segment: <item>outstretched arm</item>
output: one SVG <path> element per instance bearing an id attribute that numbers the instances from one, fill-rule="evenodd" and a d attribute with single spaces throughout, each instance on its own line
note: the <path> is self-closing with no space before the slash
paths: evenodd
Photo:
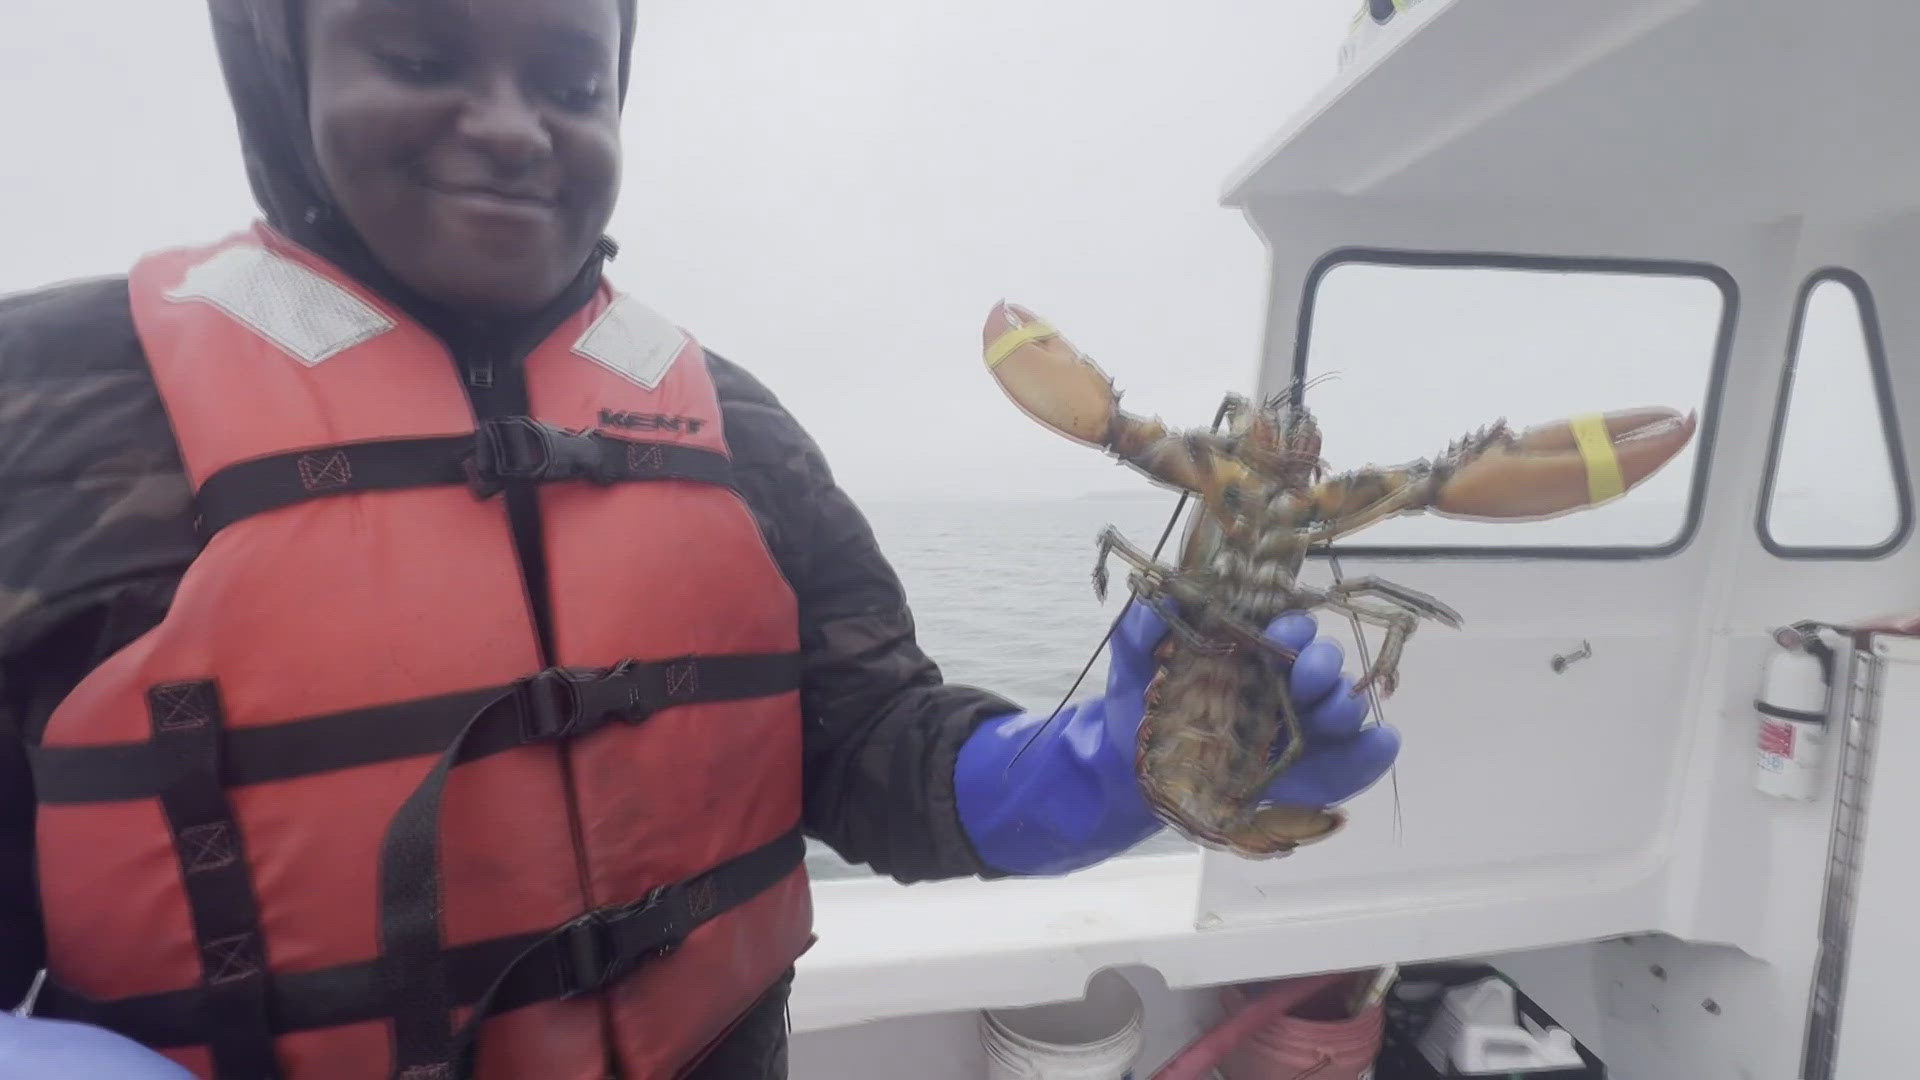
<path id="1" fill-rule="evenodd" d="M 739 485 L 798 598 L 804 666 L 802 700 L 805 728 L 804 818 L 806 830 L 845 858 L 904 882 L 994 873 L 975 852 L 956 815 L 952 770 L 960 747 L 981 721 L 1018 711 L 1015 704 L 985 690 L 945 682 L 937 665 L 921 650 L 901 582 L 879 549 L 866 519 L 836 483 L 817 445 L 768 390 L 739 367 L 719 358 L 710 359 Z"/>

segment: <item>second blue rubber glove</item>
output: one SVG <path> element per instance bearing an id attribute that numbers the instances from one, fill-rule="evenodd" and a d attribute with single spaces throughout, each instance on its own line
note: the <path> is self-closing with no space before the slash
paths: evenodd
<path id="1" fill-rule="evenodd" d="M 22 1017 L 0 1009 L 0 1080 L 89 1080 L 96 1077 L 117 1080 L 193 1080 L 193 1074 L 171 1060 L 113 1032 L 93 1026 L 33 1017 Z"/>
<path id="2" fill-rule="evenodd" d="M 1149 608 L 1133 602 L 1114 631 L 1106 693 L 1100 697 L 1070 704 L 1048 725 L 1046 713 L 1019 713 L 982 723 L 962 748 L 955 767 L 955 792 L 961 822 L 981 858 L 996 870 L 1019 875 L 1063 874 L 1099 863 L 1138 844 L 1163 827 L 1141 795 L 1135 773 L 1136 736 L 1144 713 L 1144 693 L 1156 667 L 1152 653 L 1167 631 L 1165 622 Z M 1265 790 L 1266 798 L 1294 805 L 1328 807 L 1349 800 L 1376 782 L 1392 765 L 1400 746 L 1397 732 L 1383 724 L 1365 728 L 1366 700 L 1351 694 L 1352 681 L 1342 673 L 1343 652 L 1336 641 L 1316 638 L 1317 624 L 1310 614 L 1291 612 L 1273 621 L 1267 635 L 1299 653 L 1288 680 L 1308 745 L 1297 763 Z"/>

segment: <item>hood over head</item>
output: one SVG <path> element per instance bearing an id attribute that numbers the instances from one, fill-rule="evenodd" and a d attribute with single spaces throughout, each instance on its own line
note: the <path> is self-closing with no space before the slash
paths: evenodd
<path id="1" fill-rule="evenodd" d="M 269 225 L 336 264 L 372 288 L 438 328 L 447 326 L 450 318 L 397 281 L 381 267 L 330 196 L 314 153 L 307 109 L 303 0 L 209 0 L 215 43 L 237 122 L 244 161 L 255 200 Z M 621 22 L 619 99 L 623 106 L 630 76 L 636 0 L 615 0 Z M 617 250 L 611 239 L 605 239 L 583 269 L 581 277 L 597 281 L 600 261 Z M 561 296 L 563 302 L 581 292 L 576 286 Z"/>

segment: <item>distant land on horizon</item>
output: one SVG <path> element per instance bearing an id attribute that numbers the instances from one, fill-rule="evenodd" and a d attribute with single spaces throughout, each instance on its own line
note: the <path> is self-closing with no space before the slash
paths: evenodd
<path id="1" fill-rule="evenodd" d="M 1080 500 L 1107 500 L 1140 499 L 1150 497 L 1176 497 L 1176 493 L 1152 484 L 1147 484 L 1141 487 L 1128 489 L 1111 489 L 1083 492 L 1075 497 Z"/>

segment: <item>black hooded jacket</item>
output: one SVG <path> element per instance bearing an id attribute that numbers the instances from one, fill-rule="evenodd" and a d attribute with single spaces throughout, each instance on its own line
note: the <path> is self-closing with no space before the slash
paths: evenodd
<path id="1" fill-rule="evenodd" d="M 22 1000 L 44 958 L 34 879 L 33 791 L 22 745 L 35 741 L 55 706 L 100 662 L 158 624 L 196 547 L 189 484 L 133 325 L 125 276 L 64 284 L 0 299 L 0 1008 Z M 958 747 L 981 720 L 1013 710 L 1013 704 L 979 689 L 948 684 L 918 646 L 902 589 L 860 513 L 835 483 L 816 445 L 771 393 L 740 367 L 709 354 L 740 489 L 798 598 L 804 654 L 805 827 L 845 858 L 903 882 L 994 873 L 979 862 L 957 822 L 951 776 Z M 211 0 L 214 32 L 240 128 L 252 188 L 268 222 L 392 301 L 442 338 L 463 368 L 489 370 L 491 387 L 468 386 L 477 415 L 524 412 L 519 360 L 595 290 L 612 242 L 604 242 L 567 291 L 543 313 L 486 325 L 457 319 L 408 291 L 382 270 L 330 204 L 307 140 L 297 0 Z M 783 985 L 718 1050 L 703 1075 L 745 1077 L 784 1075 Z M 529 594 L 539 612 L 547 586 L 537 544 L 521 545 Z M 621 91 L 626 87 L 633 0 L 620 0 L 623 23 Z"/>

